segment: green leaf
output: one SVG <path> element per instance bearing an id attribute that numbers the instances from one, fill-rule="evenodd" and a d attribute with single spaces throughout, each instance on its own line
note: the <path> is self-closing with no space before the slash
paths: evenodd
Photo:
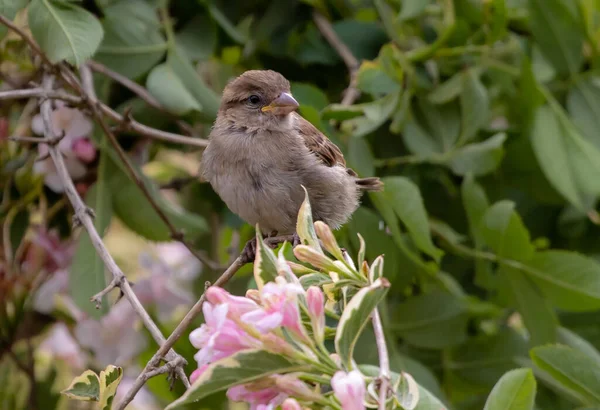
<path id="1" fill-rule="evenodd" d="M 384 71 L 382 67 L 377 62 L 369 61 L 363 61 L 357 73 L 357 88 L 376 97 L 378 97 L 399 91 L 400 89 L 400 85 Z"/>
<path id="2" fill-rule="evenodd" d="M 424 11 L 431 1 L 427 0 L 403 0 L 400 14 L 398 16 L 398 20 L 403 21 L 411 19 L 420 16 Z"/>
<path id="3" fill-rule="evenodd" d="M 545 106 L 538 109 L 531 137 L 533 147 L 541 167 L 549 181 L 560 193 L 581 211 L 586 211 L 586 195 L 594 196 L 600 194 L 600 151 L 591 143 L 581 136 L 562 108 L 555 101 L 550 101 L 550 107 Z"/>
<path id="4" fill-rule="evenodd" d="M 166 108 L 175 115 L 182 115 L 194 110 L 201 111 L 201 106 L 198 102 L 188 91 L 169 65 L 165 63 L 155 67 L 148 76 L 146 86 L 149 92 Z"/>
<path id="5" fill-rule="evenodd" d="M 216 116 L 220 103 L 220 98 L 212 89 L 207 86 L 196 71 L 183 50 L 179 47 L 175 47 L 168 52 L 167 63 L 175 74 L 181 81 L 190 94 L 196 99 L 202 108 L 202 112 L 208 120 L 212 121 Z"/>
<path id="6" fill-rule="evenodd" d="M 307 190 L 303 187 L 305 194 L 305 198 L 299 210 L 296 227 L 296 231 L 300 239 L 301 243 L 309 246 L 317 250 L 322 253 L 318 238 L 315 231 L 312 214 L 312 210 Z"/>
<path id="7" fill-rule="evenodd" d="M 105 265 L 92 243 L 88 231 L 82 230 L 69 272 L 69 282 L 70 294 L 77 306 L 93 318 L 99 318 L 108 311 L 108 304 L 105 296 L 103 302 L 100 309 L 96 309 L 90 298 L 106 287 Z M 111 221 L 113 213 L 112 200 L 112 194 L 109 183 L 109 169 L 112 165 L 105 153 L 101 152 L 96 183 L 89 190 L 86 195 L 86 205 L 93 209 L 95 213 L 94 225 L 99 235 L 103 237 Z"/>
<path id="8" fill-rule="evenodd" d="M 0 0 L 0 14 L 9 20 L 13 20 L 16 16 L 19 11 L 27 6 L 29 0 Z M 7 33 L 8 29 L 5 25 L 0 25 L 0 40 Z"/>
<path id="9" fill-rule="evenodd" d="M 347 120 L 342 123 L 341 129 L 354 137 L 362 137 L 374 131 L 382 125 L 391 115 L 397 106 L 400 94 L 398 91 L 387 95 L 380 99 L 367 103 L 361 104 L 354 106 L 362 111 L 363 115 L 358 117 Z"/>
<path id="10" fill-rule="evenodd" d="M 167 44 L 161 32 L 161 25 L 154 6 L 143 0 L 129 0 L 116 2 L 105 8 L 103 24 L 105 37 L 95 58 L 110 68 L 129 78 L 137 78 L 149 70 L 162 60 L 167 49 Z"/>
<path id="11" fill-rule="evenodd" d="M 47 55 L 51 62 L 55 63 L 65 60 L 74 65 L 79 66 L 92 56 L 98 48 L 104 35 L 102 26 L 95 16 L 82 8 L 70 3 L 46 0 L 33 0 L 29 7 L 28 16 L 29 25 L 33 36 L 41 48 Z"/>
<path id="12" fill-rule="evenodd" d="M 197 401 L 213 393 L 224 390 L 230 387 L 251 382 L 273 374 L 283 374 L 301 370 L 303 366 L 292 362 L 283 356 L 262 350 L 246 350 L 212 363 L 205 371 L 181 397 L 167 406 L 165 410 L 170 410 L 183 407 L 185 404 Z"/>
<path id="13" fill-rule="evenodd" d="M 383 179 L 385 187 L 384 195 L 397 215 L 407 228 L 410 235 L 416 246 L 422 251 L 430 256 L 438 263 L 444 252 L 434 246 L 431 237 L 429 224 L 421 195 L 417 186 L 407 178 L 401 177 L 387 177 Z"/>
<path id="14" fill-rule="evenodd" d="M 350 167 L 356 171 L 359 176 L 368 176 L 375 175 L 374 158 L 369 144 L 367 140 L 363 138 L 351 138 L 348 143 L 348 154 L 346 160 Z"/>
<path id="15" fill-rule="evenodd" d="M 514 203 L 506 199 L 495 204 L 487 210 L 482 219 L 480 228 L 485 241 L 500 257 L 513 259 L 523 261 L 529 260 L 533 256 L 534 248 L 530 241 L 529 233 L 523 224 L 521 219 L 518 214 L 514 211 Z"/>
<path id="16" fill-rule="evenodd" d="M 582 25 L 570 11 L 563 0 L 529 0 L 529 19 L 532 32 L 537 43 L 547 59 L 551 62 L 558 72 L 564 74 L 573 74 L 579 71 L 583 58 L 582 48 L 583 44 L 583 36 Z"/>
<path id="17" fill-rule="evenodd" d="M 566 346 L 555 345 L 539 347 L 532 349 L 530 353 L 531 357 L 536 365 L 543 370 L 547 372 L 562 385 L 580 394 L 588 400 L 590 404 L 600 404 L 600 364 L 593 361 L 585 354 Z"/>
<path id="18" fill-rule="evenodd" d="M 455 174 L 464 176 L 468 173 L 478 176 L 487 174 L 497 169 L 504 156 L 504 143 L 506 140 L 506 134 L 502 133 L 498 133 L 482 142 L 467 145 L 456 150 L 451 156 L 448 162 L 450 167 Z"/>
<path id="19" fill-rule="evenodd" d="M 256 236 L 257 246 L 253 272 L 257 286 L 260 290 L 267 283 L 273 281 L 278 276 L 277 265 L 277 258 L 273 250 L 266 245 L 263 240 L 259 226 L 257 224 L 256 231 Z"/>
<path id="20" fill-rule="evenodd" d="M 428 99 L 423 97 L 417 100 L 419 110 L 415 112 L 420 124 L 422 124 L 427 132 L 436 141 L 441 152 L 446 152 L 454 148 L 459 136 L 461 124 L 461 119 L 459 110 L 457 104 L 451 103 L 440 105 L 431 104 Z"/>
<path id="21" fill-rule="evenodd" d="M 111 410 L 113 401 L 117 391 L 118 386 L 122 379 L 123 375 L 123 368 L 110 365 L 100 372 L 100 393 L 99 408 L 102 410 Z"/>
<path id="22" fill-rule="evenodd" d="M 548 299 L 556 306 L 564 310 L 578 312 L 600 309 L 600 264 L 593 259 L 573 252 L 557 250 L 551 250 L 536 253 L 531 260 L 527 262 L 527 267 L 525 271 L 540 288 Z"/>
<path id="23" fill-rule="evenodd" d="M 600 85 L 596 78 L 579 78 L 570 89 L 567 99 L 567 105 L 568 111 L 573 122 L 581 132 L 583 137 L 593 144 L 596 148 L 600 149 L 600 138 L 597 131 L 600 129 Z"/>
<path id="24" fill-rule="evenodd" d="M 443 148 L 440 145 L 427 131 L 416 122 L 412 120 L 407 120 L 404 125 L 402 132 L 402 137 L 406 146 L 411 153 L 424 157 L 429 157 L 441 153 Z"/>
<path id="25" fill-rule="evenodd" d="M 388 290 L 390 283 L 384 278 L 380 278 L 367 287 L 360 289 L 352 298 L 343 311 L 337 329 L 335 340 L 335 345 L 336 351 L 347 368 L 352 368 L 353 352 L 359 337 L 370 319 L 372 313 L 383 299 Z"/>
<path id="26" fill-rule="evenodd" d="M 487 400 L 485 405 L 484 410 L 533 410 L 534 406 L 536 389 L 536 382 L 531 369 L 520 368 L 509 371 L 502 377 L 494 387 Z"/>
<path id="27" fill-rule="evenodd" d="M 436 104 L 443 104 L 447 103 L 451 101 L 460 95 L 462 95 L 463 89 L 465 82 L 465 74 L 457 73 L 443 83 L 437 86 L 429 93 L 427 97 L 430 102 Z"/>
<path id="28" fill-rule="evenodd" d="M 305 105 L 313 107 L 319 111 L 323 110 L 328 104 L 328 99 L 326 94 L 321 90 L 313 85 L 306 83 L 293 82 L 291 85 L 291 90 L 294 97 L 299 103 L 301 106 Z"/>
<path id="29" fill-rule="evenodd" d="M 246 34 L 236 28 L 229 20 L 217 7 L 213 2 L 208 2 L 207 8 L 211 16 L 227 34 L 232 39 L 236 42 L 240 44 L 244 44 L 248 39 Z"/>
<path id="30" fill-rule="evenodd" d="M 576 333 L 564 327 L 559 327 L 557 335 L 557 339 L 558 343 L 566 345 L 585 354 L 592 360 L 600 366 L 600 352 L 587 340 L 580 336 Z"/>
<path id="31" fill-rule="evenodd" d="M 391 328 L 408 343 L 425 349 L 441 349 L 462 343 L 466 338 L 467 314 L 465 301 L 449 293 L 438 290 L 432 292 L 412 297 L 397 306 L 393 313 L 393 318 L 390 322 Z"/>
<path id="32" fill-rule="evenodd" d="M 480 128 L 487 124 L 490 113 L 490 104 L 487 90 L 480 80 L 478 71 L 474 69 L 469 69 L 463 75 L 463 90 L 460 95 L 462 126 L 461 134 L 458 140 L 462 143 L 469 141 L 476 136 Z"/>
<path id="33" fill-rule="evenodd" d="M 521 272 L 513 268 L 504 266 L 500 269 L 499 274 L 502 278 L 507 280 L 513 299 L 525 325 L 530 333 L 530 345 L 535 346 L 555 342 L 557 332 L 558 320 L 555 313 L 547 300 L 543 296 L 538 288 Z"/>
<path id="34" fill-rule="evenodd" d="M 125 171 L 125 167 L 111 148 L 106 148 L 110 156 L 110 160 L 114 165 L 110 166 L 109 187 L 112 194 L 112 201 L 114 212 L 129 229 L 149 240 L 161 242 L 172 240 L 170 231 L 153 208 L 149 206 L 148 202 L 141 190 L 129 177 Z M 207 223 L 200 215 L 192 213 L 163 198 L 157 186 L 148 178 L 144 175 L 138 167 L 134 165 L 138 174 L 154 200 L 169 219 L 175 228 L 184 232 L 186 239 L 193 241 L 208 231 Z"/>
<path id="35" fill-rule="evenodd" d="M 100 381 L 96 373 L 91 370 L 86 370 L 81 375 L 76 377 L 66 389 L 60 392 L 71 399 L 86 401 L 99 401 L 100 395 Z"/>
<path id="36" fill-rule="evenodd" d="M 203 61 L 207 60 L 212 56 L 217 44 L 217 28 L 214 20 L 210 19 L 208 15 L 196 15 L 188 22 L 184 26 L 180 31 L 176 33 L 176 42 L 179 47 L 184 50 L 187 56 L 194 61 Z"/>

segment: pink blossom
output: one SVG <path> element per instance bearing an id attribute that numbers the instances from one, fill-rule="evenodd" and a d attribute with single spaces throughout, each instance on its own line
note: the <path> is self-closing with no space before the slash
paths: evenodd
<path id="1" fill-rule="evenodd" d="M 298 284 L 287 283 L 283 277 L 277 277 L 275 282 L 269 282 L 261 289 L 261 302 L 263 309 L 262 311 L 253 311 L 243 316 L 242 319 L 252 321 L 258 328 L 262 325 L 267 327 L 261 331 L 270 330 L 281 325 L 286 327 L 295 333 L 300 336 L 305 337 L 305 333 L 300 320 L 300 315 L 298 306 L 297 295 L 304 293 L 303 288 Z"/>
<path id="2" fill-rule="evenodd" d="M 365 410 L 364 399 L 366 391 L 364 379 L 358 370 L 354 370 L 348 373 L 341 371 L 336 372 L 331 381 L 331 383 L 335 396 L 342 403 L 342 410 Z"/>
<path id="3" fill-rule="evenodd" d="M 282 406 L 282 410 L 302 410 L 302 408 L 298 402 L 298 401 L 292 398 L 288 398 L 283 402 Z"/>
<path id="4" fill-rule="evenodd" d="M 250 336 L 232 320 L 228 318 L 229 304 L 214 305 L 206 301 L 203 305 L 203 311 L 205 319 L 205 323 L 199 328 L 192 331 L 189 337 L 193 346 L 200 349 L 194 356 L 199 366 L 230 356 L 242 350 L 254 348 L 259 348 L 262 344 L 257 340 Z"/>
<path id="5" fill-rule="evenodd" d="M 89 138 L 93 127 L 91 120 L 77 109 L 67 107 L 62 103 L 56 102 L 56 107 L 51 115 L 53 127 L 53 134 L 57 136 L 64 135 L 58 144 L 58 148 L 64 158 L 69 175 L 75 180 L 84 176 L 87 170 L 85 164 L 93 161 L 96 156 L 96 149 Z M 55 192 L 63 192 L 64 188 L 51 158 L 47 157 L 49 150 L 47 144 L 38 144 L 38 152 L 40 160 L 36 161 L 34 165 L 34 172 L 44 175 L 45 184 Z M 40 113 L 32 119 L 31 127 L 34 133 L 44 136 L 44 125 L 42 117 Z"/>
<path id="6" fill-rule="evenodd" d="M 287 395 L 272 387 L 262 388 L 253 388 L 252 384 L 240 385 L 229 388 L 227 392 L 227 397 L 231 400 L 241 402 L 246 402 L 250 404 L 250 410 L 274 410 L 286 399 Z"/>
<path id="7" fill-rule="evenodd" d="M 314 334 L 318 341 L 322 342 L 324 337 L 325 322 L 324 305 L 324 295 L 320 288 L 316 286 L 310 286 L 307 291 L 307 296 L 306 296 L 308 311 L 311 318 Z"/>
<path id="8" fill-rule="evenodd" d="M 31 271 L 37 269 L 44 268 L 49 274 L 59 269 L 64 269 L 70 265 L 74 252 L 74 243 L 70 241 L 61 241 L 56 230 L 47 231 L 41 228 L 35 230 L 30 240 L 31 244 L 27 249 L 22 265 L 23 271 Z"/>
<path id="9" fill-rule="evenodd" d="M 256 302 L 246 297 L 234 296 L 222 288 L 218 287 L 210 287 L 206 292 L 206 297 L 209 302 L 213 304 L 222 304 L 227 303 L 229 307 L 228 313 L 230 317 L 239 317 L 249 312 L 259 309 L 259 307 Z"/>

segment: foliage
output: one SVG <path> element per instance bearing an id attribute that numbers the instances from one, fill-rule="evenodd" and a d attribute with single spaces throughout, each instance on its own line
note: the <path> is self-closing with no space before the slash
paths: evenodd
<path id="1" fill-rule="evenodd" d="M 164 110 L 151 107 L 118 83 L 96 72 L 94 79 L 99 100 L 149 126 L 179 133 L 177 119 L 193 124 L 195 135 L 206 137 L 217 112 L 220 92 L 230 78 L 250 68 L 269 68 L 283 73 L 292 83 L 292 92 L 300 103 L 299 112 L 340 147 L 351 167 L 364 177 L 378 175 L 385 181 L 385 191 L 364 196 L 361 207 L 323 250 L 316 240 L 320 227 L 307 217 L 297 228 L 306 241 L 297 249 L 312 259 L 308 268 L 285 246 L 280 254 L 295 267 L 303 286 L 318 285 L 324 290 L 328 309 L 340 300 L 329 272 L 347 275 L 340 248 L 355 256 L 357 276 L 346 276 L 344 286 L 363 289 L 343 296 L 350 307 L 380 304 L 394 381 L 412 391 L 405 373 L 414 378 L 420 398 L 416 408 L 446 408 L 459 410 L 533 408 L 556 410 L 599 406 L 600 229 L 596 202 L 600 193 L 600 77 L 600 3 L 596 0 L 309 0 L 236 2 L 212 0 L 197 1 L 101 0 L 80 2 L 60 0 L 0 0 L 0 14 L 26 28 L 52 62 L 65 61 L 78 67 L 90 58 L 145 87 Z M 52 255 L 64 247 L 43 248 L 35 239 L 56 232 L 65 243 L 75 243 L 75 257 L 68 267 L 71 286 L 59 299 L 73 301 L 78 311 L 101 317 L 88 299 L 105 286 L 104 269 L 86 236 L 70 226 L 72 213 L 61 192 L 54 192 L 34 171 L 37 147 L 5 140 L 8 135 L 28 135 L 34 108 L 18 101 L 3 103 L 0 109 L 0 220 L 3 226 L 0 297 L 7 308 L 0 309 L 0 381 L 12 377 L 11 386 L 28 372 L 14 368 L 9 351 L 26 360 L 25 336 L 37 348 L 48 332 L 48 320 L 76 327 L 81 318 L 61 301 L 40 320 L 33 302 L 38 285 L 59 276 Z M 178 190 L 158 188 L 172 179 L 197 175 L 199 153 L 191 148 L 157 141 L 145 142 L 129 129 L 117 128 L 122 146 L 130 153 L 154 199 L 193 245 L 226 266 L 241 247 L 255 233 L 225 207 L 206 184 L 198 180 Z M 90 137 L 99 153 L 76 183 L 96 213 L 96 227 L 105 238 L 132 232 L 152 243 L 170 241 L 171 235 L 101 135 L 98 125 Z M 378 362 L 369 323 L 350 309 L 328 318 L 325 329 L 327 349 L 339 351 L 345 370 L 356 363 L 364 375 L 376 378 Z M 0 26 L 0 87 L 5 91 L 39 78 L 25 43 Z M 350 81 L 347 67 L 313 22 L 314 11 L 322 13 L 359 62 L 355 84 L 361 96 L 350 105 L 339 104 Z M 235 294 L 274 281 L 280 255 L 261 245 L 255 268 L 243 267 L 229 286 Z M 163 380 L 151 380 L 149 387 L 162 408 L 182 396 L 181 386 L 169 393 Z M 193 289 L 197 295 L 222 272 L 205 266 Z M 366 291 L 365 280 L 389 280 L 385 295 Z M 201 406 L 225 409 L 224 395 L 203 396 Z M 192 363 L 194 352 L 184 337 L 175 347 Z M 81 372 L 53 366 L 63 383 Z M 40 377 L 37 400 L 56 391 Z M 13 407 L 26 408 L 26 399 L 11 392 Z M 168 334 L 181 316 L 177 314 L 161 325 Z M 32 330 L 23 335 L 21 322 Z M 135 358 L 143 366 L 149 357 Z"/>

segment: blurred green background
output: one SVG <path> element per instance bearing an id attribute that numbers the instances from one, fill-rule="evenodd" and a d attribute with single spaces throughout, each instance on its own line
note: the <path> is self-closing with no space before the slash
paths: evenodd
<path id="1" fill-rule="evenodd" d="M 51 0 L 0 0 L 0 12 L 32 35 L 52 61 L 81 62 L 90 58 L 145 87 L 166 110 L 154 109 L 121 84 L 97 72 L 93 78 L 99 98 L 109 106 L 149 126 L 178 133 L 177 118 L 189 123 L 198 137 L 208 137 L 224 84 L 247 69 L 273 69 L 288 77 L 301 114 L 341 147 L 349 165 L 362 176 L 380 175 L 386 183 L 385 192 L 367 195 L 353 217 L 336 235 L 352 256 L 358 252 L 358 232 L 366 239 L 368 260 L 385 254 L 385 276 L 392 282 L 384 314 L 393 371 L 405 370 L 452 409 L 482 409 L 489 392 L 504 372 L 517 367 L 533 367 L 538 382 L 536 409 L 555 410 L 600 406 L 600 218 L 596 210 L 600 186 L 600 0 L 347 0 L 213 1 L 89 0 L 74 2 Z M 109 364 L 124 366 L 129 384 L 156 350 L 156 345 L 121 303 L 118 313 L 107 314 L 115 295 L 97 311 L 88 299 L 106 284 L 104 268 L 85 235 L 71 228 L 72 211 L 61 192 L 54 192 L 35 171 L 36 145 L 8 141 L 8 136 L 35 135 L 30 122 L 39 110 L 34 100 L 2 100 L 0 107 L 0 219 L 3 229 L 0 274 L 0 409 L 70 408 L 58 392 L 85 368 L 100 369 Z M 209 282 L 223 271 L 201 264 L 177 244 L 123 168 L 97 125 L 89 135 L 98 152 L 78 182 L 111 252 L 162 329 L 168 335 Z M 183 228 L 187 239 L 219 265 L 227 267 L 255 232 L 231 213 L 207 183 L 198 180 L 161 189 L 163 184 L 197 175 L 202 151 L 197 148 L 148 140 L 117 126 L 118 137 L 176 227 Z M 24 41 L 0 26 L 0 92 L 24 88 L 41 77 Z M 315 23 L 315 14 L 321 15 L 358 62 L 352 84 L 360 93 L 352 105 L 339 104 L 352 79 L 348 67 Z M 163 376 L 152 379 L 130 408 L 161 408 L 183 392 L 179 383 L 171 393 Z M 529 349 L 550 343 L 571 345 L 574 357 L 555 365 L 556 373 L 531 358 Z M 227 288 L 239 295 L 253 285 L 250 266 L 244 267 Z M 367 335 L 359 344 L 357 362 L 377 364 L 374 343 Z M 174 347 L 189 360 L 188 375 L 195 367 L 194 350 L 185 336 Z M 220 394 L 194 408 L 228 408 Z M 85 40 L 70 47 L 66 39 L 79 37 Z"/>

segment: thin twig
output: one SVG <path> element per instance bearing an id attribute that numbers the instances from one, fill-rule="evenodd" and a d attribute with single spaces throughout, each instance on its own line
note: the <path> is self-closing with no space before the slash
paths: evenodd
<path id="1" fill-rule="evenodd" d="M 88 100 L 90 108 L 94 116 L 124 165 L 130 177 L 140 189 L 150 205 L 169 230 L 172 238 L 181 243 L 200 261 L 211 269 L 218 269 L 219 265 L 204 254 L 197 251 L 186 241 L 182 232 L 177 229 L 157 203 L 146 185 L 133 166 L 127 154 L 123 149 L 110 129 L 98 109 L 98 100 L 93 85 L 92 73 L 87 65 L 83 64 L 80 68 L 80 73 L 82 80 L 83 90 Z"/>
<path id="2" fill-rule="evenodd" d="M 147 364 L 144 369 L 136 379 L 134 383 L 122 401 L 116 408 L 118 410 L 123 410 L 131 400 L 132 400 L 148 378 L 146 374 L 156 367 L 167 350 L 177 342 L 201 311 L 206 298 L 206 289 L 199 299 L 189 311 L 167 339 Z M 246 262 L 242 256 L 238 256 L 225 272 L 211 285 L 206 287 L 213 286 L 221 287 L 225 285 Z M 293 240 L 293 235 L 285 235 L 283 236 L 278 236 L 265 239 L 265 243 L 269 246 L 274 246 L 277 244 Z"/>
<path id="3" fill-rule="evenodd" d="M 122 115 L 103 103 L 98 101 L 98 106 L 104 115 L 112 120 L 121 124 L 121 128 L 130 130 L 142 136 L 157 140 L 173 143 L 199 147 L 204 148 L 208 145 L 208 141 L 200 138 L 193 138 L 156 129 L 140 123 L 133 119 L 130 115 L 126 116 Z M 40 88 L 34 88 L 27 90 L 12 90 L 0 92 L 0 100 L 11 99 L 21 99 L 33 97 L 41 98 L 58 99 L 65 101 L 74 106 L 79 106 L 85 103 L 83 99 L 74 95 L 59 91 L 46 91 Z"/>
<path id="4" fill-rule="evenodd" d="M 173 118 L 178 126 L 186 133 L 191 136 L 195 135 L 193 128 L 185 122 L 179 119 L 165 108 L 147 89 L 119 73 L 114 71 L 102 64 L 96 61 L 91 60 L 86 64 L 94 71 L 102 74 L 108 77 L 122 85 L 134 93 L 150 106 L 168 115 Z"/>
<path id="5" fill-rule="evenodd" d="M 165 338 L 144 308 L 130 286 L 123 273 L 106 248 L 93 223 L 90 210 L 84 203 L 77 191 L 67 169 L 62 155 L 55 146 L 48 144 L 49 152 L 68 198 L 74 209 L 76 219 L 86 230 L 94 247 L 108 270 L 119 283 L 119 287 L 134 309 L 156 342 L 161 345 L 165 342 Z M 41 111 L 44 128 L 44 136 L 49 142 L 57 137 L 54 135 L 51 114 L 52 109 L 50 100 L 44 100 L 41 104 Z M 54 76 L 46 74 L 43 81 L 44 90 L 50 90 L 54 82 Z M 179 368 L 177 374 L 187 388 L 190 384 L 183 369 Z M 173 360 L 180 356 L 170 349 L 166 356 L 167 360 Z"/>
<path id="6" fill-rule="evenodd" d="M 344 62 L 348 70 L 350 77 L 349 85 L 344 94 L 341 104 L 344 105 L 352 105 L 361 94 L 357 88 L 357 74 L 360 63 L 352 53 L 345 43 L 341 40 L 337 34 L 333 29 L 330 22 L 319 12 L 315 10 L 313 13 L 313 19 L 318 29 L 328 42 L 335 50 Z"/>
<path id="7" fill-rule="evenodd" d="M 44 54 L 35 41 L 26 34 L 23 30 L 18 27 L 11 21 L 1 14 L 0 15 L 0 23 L 1 23 L 9 28 L 19 35 L 23 40 L 27 42 L 30 47 L 37 55 L 41 57 L 45 64 L 50 67 L 52 64 L 45 54 Z"/>
<path id="8" fill-rule="evenodd" d="M 386 410 L 386 403 L 391 373 L 390 370 L 389 356 L 381 319 L 378 310 L 374 309 L 372 316 L 372 319 L 379 359 L 380 367 L 380 371 L 379 376 L 380 380 L 379 403 L 379 410 Z"/>

